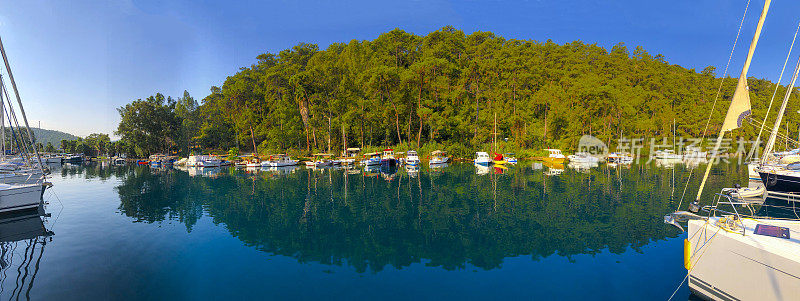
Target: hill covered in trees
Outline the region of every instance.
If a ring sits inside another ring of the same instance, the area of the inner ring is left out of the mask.
[[[717,77],[715,67],[710,66],[699,72],[669,63],[663,55],[654,55],[639,46],[630,49],[621,42],[610,49],[577,41],[561,45],[551,41],[506,39],[489,32],[466,33],[449,26],[422,36],[396,29],[371,40],[334,43],[324,50],[313,44],[302,43],[278,53],[265,53],[257,56],[255,63],[228,77],[220,87],[211,87],[211,93],[198,104],[187,94],[177,100],[158,94],[119,109],[122,119],[117,132],[129,147],[141,154],[170,151],[188,152],[191,147],[224,150],[234,147],[270,152],[280,152],[291,149],[306,153],[321,151],[335,152],[346,147],[358,147],[402,145],[411,147],[434,145],[464,156],[480,148],[487,149],[493,138],[495,125],[504,150],[535,149],[550,147],[574,149],[583,134],[593,135],[613,146],[619,138],[671,138],[674,120],[678,137],[701,137],[708,115],[712,116],[709,132],[713,138],[718,130],[736,84],[736,79]],[[750,78],[749,82],[754,116],[762,119],[774,88],[772,81]],[[750,125],[734,133],[737,137],[754,138],[758,130]],[[794,95],[786,118],[792,120],[799,106]],[[796,135],[797,123],[787,127]],[[714,102],[718,89],[722,92],[714,108]],[[779,100],[786,87],[779,87]]]
[[[56,130],[52,130],[36,128],[31,128],[33,135],[36,137],[36,141],[45,145],[49,143],[57,147],[59,146],[62,140],[77,140],[80,138],[74,135]]]

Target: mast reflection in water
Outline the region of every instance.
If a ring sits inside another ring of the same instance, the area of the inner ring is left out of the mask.
[[[48,242],[52,240],[53,233],[45,228],[42,217],[42,208],[20,212],[7,213],[0,215],[0,295],[4,299],[14,300],[25,299],[30,299],[36,278],[39,272],[40,264]]]
[[[454,163],[440,168],[329,168],[309,169],[305,167],[267,168],[159,169],[146,166],[105,166],[99,165],[54,167],[52,195],[58,195],[64,209],[58,216],[59,238],[45,246],[43,238],[17,241],[18,255],[5,271],[14,274],[5,280],[2,296],[30,294],[33,299],[71,298],[80,299],[188,299],[231,298],[310,299],[331,298],[417,298],[666,299],[685,275],[680,248],[683,238],[677,230],[663,224],[663,214],[674,211],[690,173],[683,164],[665,169],[652,164],[579,168],[522,162],[516,166],[481,170],[470,164]],[[724,163],[713,169],[709,189],[717,190],[748,177],[746,167]],[[19,269],[28,286],[14,284],[20,262],[25,264]],[[40,256],[40,269],[35,287],[30,285]],[[698,179],[691,179],[688,190],[696,189]],[[678,293],[688,297],[688,289]]]

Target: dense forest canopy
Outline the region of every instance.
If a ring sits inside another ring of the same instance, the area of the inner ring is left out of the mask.
[[[158,95],[119,109],[122,119],[117,134],[144,154],[171,151],[189,152],[190,148],[225,150],[233,147],[264,152],[300,151],[306,154],[317,151],[337,152],[347,147],[396,146],[421,148],[432,144],[457,154],[466,155],[481,148],[486,150],[495,136],[505,150],[538,149],[548,147],[575,149],[579,138],[586,134],[596,136],[613,147],[620,138],[669,138],[675,121],[677,137],[702,137],[708,115],[712,116],[708,137],[715,137],[736,84],[736,79],[718,77],[711,65],[700,72],[669,63],[663,55],[652,55],[640,46],[631,50],[621,42],[610,49],[577,41],[561,45],[548,41],[506,39],[487,31],[468,34],[449,26],[422,36],[396,29],[371,40],[335,43],[322,51],[316,44],[302,43],[278,53],[265,53],[258,56],[256,63],[228,77],[220,87],[211,87],[211,93],[198,105],[182,105]],[[750,78],[749,82],[755,120],[763,118],[775,86],[768,80]],[[749,125],[735,132],[736,137],[754,139],[759,128]],[[786,119],[793,120],[799,107],[794,95]],[[137,106],[154,113],[133,118]],[[796,136],[797,123],[786,126]],[[777,93],[779,102],[786,88],[781,86]],[[714,107],[718,88],[721,93]],[[140,102],[151,102],[149,109]]]

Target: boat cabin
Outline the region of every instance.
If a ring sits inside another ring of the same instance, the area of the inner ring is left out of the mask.
[[[361,149],[359,148],[348,148],[342,153],[343,157],[351,158],[356,157],[357,157]]]
[[[563,158],[565,157],[559,149],[544,149],[549,152],[549,157],[552,158]]]

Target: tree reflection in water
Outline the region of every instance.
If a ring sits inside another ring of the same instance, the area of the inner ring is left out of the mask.
[[[106,172],[120,176],[122,184],[116,188],[120,198],[120,212],[138,222],[151,223],[172,220],[185,224],[188,232],[204,213],[247,245],[269,253],[293,257],[299,261],[352,266],[359,272],[380,271],[388,265],[400,268],[419,262],[449,270],[465,268],[467,264],[486,269],[499,268],[506,257],[529,256],[534,260],[554,255],[570,257],[577,254],[596,254],[606,249],[613,253],[622,253],[630,248],[637,251],[652,241],[678,236],[677,230],[663,224],[663,215],[674,210],[677,202],[669,196],[683,189],[688,177],[688,170],[678,167],[675,173],[650,165],[638,165],[628,168],[602,166],[586,171],[567,170],[556,176],[521,165],[498,173],[479,175],[471,164],[454,164],[446,168],[431,170],[426,167],[410,175],[403,169],[390,174],[372,171],[332,169],[313,170],[300,167],[294,169],[249,171],[223,168],[212,177],[190,176],[189,172],[171,169],[151,169],[147,167],[129,167]],[[723,164],[714,168],[709,189],[717,190],[747,176],[746,169],[733,164]],[[696,191],[697,179],[691,180],[687,191]]]

